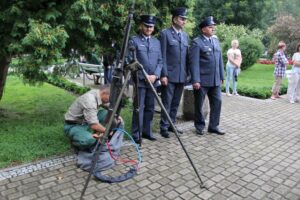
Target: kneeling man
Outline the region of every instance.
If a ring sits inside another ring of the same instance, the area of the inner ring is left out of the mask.
[[[73,104],[70,107],[65,115],[65,119],[64,130],[66,136],[70,139],[73,146],[81,150],[88,149],[93,146],[96,142],[95,137],[100,134],[105,132],[105,128],[103,123],[106,115],[107,114],[107,110],[100,107],[100,105],[106,105],[109,101],[110,89],[109,85],[102,85],[99,90],[92,90],[88,92],[77,98]]]

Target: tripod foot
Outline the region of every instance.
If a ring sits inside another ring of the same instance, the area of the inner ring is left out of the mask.
[[[206,184],[205,186],[203,182],[201,185],[200,183],[200,188],[203,189],[209,190],[208,189],[206,186]]]

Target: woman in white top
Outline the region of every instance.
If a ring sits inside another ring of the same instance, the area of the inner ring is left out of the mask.
[[[228,62],[227,60],[226,69],[227,74],[226,83],[226,94],[227,96],[231,96],[229,89],[230,85],[230,80],[234,81],[233,82],[232,89],[234,95],[238,95],[237,90],[237,77],[240,71],[240,67],[242,62],[242,57],[240,49],[238,49],[239,44],[238,40],[234,39],[236,40],[232,40],[231,44],[232,48],[230,48],[227,52]]]
[[[292,76],[291,81],[288,86],[288,95],[290,103],[294,103],[296,101],[300,101],[300,44],[298,44],[295,52],[292,58],[293,64],[291,72]]]

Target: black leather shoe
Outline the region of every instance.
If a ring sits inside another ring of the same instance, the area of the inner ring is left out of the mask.
[[[204,135],[204,130],[196,130],[196,134],[199,135]]]
[[[225,133],[225,132],[219,129],[213,130],[215,129],[208,129],[208,132],[213,133],[220,135],[224,135]]]
[[[179,134],[183,134],[183,131],[177,128],[176,129]],[[174,133],[173,129],[171,128],[173,127],[169,127],[168,130],[169,131]]]
[[[168,131],[166,130],[161,130],[160,132],[161,136],[165,138],[169,138],[170,137]]]
[[[151,141],[156,141],[157,139],[155,137],[151,136],[142,136],[142,137]]]

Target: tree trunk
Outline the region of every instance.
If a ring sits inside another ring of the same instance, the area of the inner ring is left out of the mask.
[[[11,61],[11,58],[10,57],[0,56],[0,99],[1,101],[4,91],[4,89],[6,81],[9,65]]]

